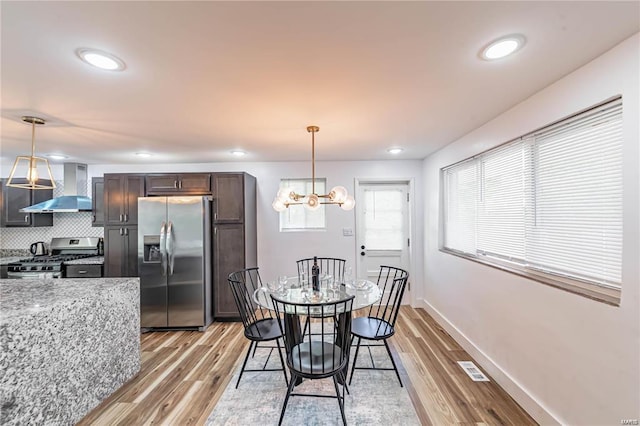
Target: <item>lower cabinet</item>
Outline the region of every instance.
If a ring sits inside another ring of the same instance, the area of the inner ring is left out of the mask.
[[[240,318],[231,288],[228,281],[229,274],[247,267],[245,263],[245,257],[242,255],[245,251],[244,224],[231,224],[229,225],[214,225],[214,314],[216,319],[221,319],[234,320]]]
[[[138,277],[137,248],[138,231],[137,226],[128,226],[116,227],[111,226],[105,227],[104,234],[104,244],[105,248],[104,259],[104,277]]]
[[[102,277],[102,270],[103,268],[101,264],[87,264],[77,265],[65,265],[65,278],[97,278]]]

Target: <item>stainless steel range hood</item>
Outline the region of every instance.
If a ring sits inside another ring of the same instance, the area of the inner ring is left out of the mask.
[[[64,163],[64,173],[63,196],[54,198],[19,210],[20,212],[29,213],[75,212],[88,211],[92,211],[92,201],[87,195],[87,165],[75,163]]]

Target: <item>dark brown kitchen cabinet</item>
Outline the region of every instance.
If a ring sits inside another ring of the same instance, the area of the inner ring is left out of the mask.
[[[104,226],[104,178],[100,177],[93,177],[92,180],[92,227],[100,227]]]
[[[105,228],[104,233],[104,267],[103,272],[105,277],[134,277],[138,276],[137,256],[137,247],[138,231],[137,226],[130,226],[114,227],[110,226]]]
[[[245,252],[244,235],[244,228],[243,224],[231,224],[227,225],[214,225],[214,247],[219,248],[215,250],[214,261],[214,282],[217,284],[214,290],[214,312],[217,319],[225,318],[228,319],[234,319],[239,317],[239,313],[237,309],[228,279],[229,274],[245,268],[244,256],[238,255]]]
[[[53,213],[25,213],[18,211],[22,208],[30,206],[53,198],[53,189],[47,189],[31,190],[22,188],[6,187],[6,180],[0,183],[2,187],[0,199],[0,208],[2,215],[0,218],[0,226],[5,227],[41,227],[53,225]],[[25,183],[27,180],[17,180],[21,183]]]
[[[105,277],[136,277],[138,272],[137,263],[137,248],[138,198],[145,195],[145,176],[141,174],[105,174],[103,184],[104,238],[104,250],[105,254],[104,273]]]
[[[104,219],[104,226],[110,226],[137,225],[137,198],[145,195],[145,179],[144,175],[127,174],[104,174],[104,192],[103,197]]]
[[[148,174],[145,179],[146,183],[146,195],[169,195],[178,194],[201,195],[206,195],[211,193],[211,173],[186,173],[184,174]]]
[[[257,266],[256,203],[256,178],[245,173],[213,173],[214,205],[214,237],[214,317],[219,320],[237,320],[239,316],[228,281],[228,275],[232,272],[251,267]]]
[[[103,264],[84,264],[80,265],[75,264],[71,265],[65,265],[65,278],[99,278],[103,276]]]
[[[245,206],[245,199],[244,195],[245,187],[245,177],[253,178],[254,182],[254,191],[255,189],[255,178],[249,175],[242,173],[213,173],[213,192],[215,201],[214,210],[214,223],[235,223],[243,221]]]

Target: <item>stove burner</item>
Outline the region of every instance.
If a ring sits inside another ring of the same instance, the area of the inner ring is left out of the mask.
[[[99,248],[100,238],[94,237],[81,237],[79,238],[53,238],[50,245],[51,249],[51,255],[42,255],[21,259],[20,261],[11,263],[7,266],[7,271],[10,278],[30,278],[39,276],[43,278],[51,277],[56,278],[64,277],[65,273],[65,262],[99,255]]]
[[[96,254],[58,254],[56,255],[50,255],[36,256],[31,258],[27,258],[8,264],[7,269],[8,272],[37,272],[42,271],[51,272],[58,272],[62,270],[63,263],[73,260],[96,256]]]

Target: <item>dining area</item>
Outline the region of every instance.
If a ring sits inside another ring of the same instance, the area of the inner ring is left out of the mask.
[[[256,382],[272,386],[269,419],[265,418],[264,404],[257,404],[254,409],[243,410],[243,422],[258,413],[268,424],[291,424],[301,421],[322,424],[364,424],[363,414],[370,417],[372,410],[386,411],[389,404],[374,404],[365,410],[353,401],[361,400],[373,401],[371,388],[385,388],[392,384],[399,393],[404,385],[387,341],[395,332],[394,328],[409,276],[408,271],[390,266],[380,266],[376,281],[356,278],[344,259],[314,256],[296,261],[297,274],[263,278],[258,267],[250,268],[230,273],[229,280],[243,325],[243,335],[250,343],[233,383],[236,391],[243,392],[243,388],[248,387],[255,391]],[[213,424],[229,424],[229,419],[224,416],[224,401],[220,401],[212,414]],[[419,424],[413,410],[403,410],[412,415],[402,424]],[[374,371],[380,380],[378,384],[368,373]],[[396,413],[392,423],[406,414]],[[279,412],[273,412],[273,405],[278,406]],[[322,417],[314,419],[314,413]],[[257,392],[262,396],[268,392]],[[407,396],[405,403],[411,404]]]

